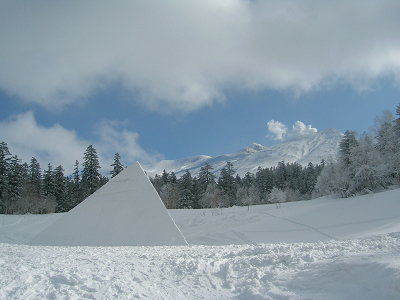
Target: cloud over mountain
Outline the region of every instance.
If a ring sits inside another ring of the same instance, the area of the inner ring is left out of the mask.
[[[312,133],[316,133],[317,131],[317,129],[312,127],[311,125],[307,125],[307,127],[303,122],[299,121],[296,121],[294,125],[293,124],[292,129],[296,136],[300,136],[306,134]]]
[[[270,120],[267,124],[268,129],[269,133],[267,136],[274,140],[276,140],[283,141],[288,130],[286,125],[281,122],[273,120]]]

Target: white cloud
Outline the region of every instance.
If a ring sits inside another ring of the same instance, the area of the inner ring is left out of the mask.
[[[75,160],[77,160],[81,163],[85,151],[88,145],[92,144],[97,151],[102,169],[100,171],[105,175],[109,174],[110,167],[115,153],[119,152],[123,159],[123,163],[130,164],[137,160],[148,163],[152,162],[156,159],[144,151],[138,144],[138,134],[127,130],[123,130],[119,132],[116,129],[117,124],[110,122],[102,122],[97,126],[98,141],[93,142],[82,139],[78,136],[76,132],[67,129],[58,124],[48,127],[40,126],[36,121],[33,112],[31,111],[25,113],[13,116],[7,120],[0,122],[0,140],[7,143],[10,151],[14,155],[16,155],[24,161],[29,163],[31,157],[35,157],[40,163],[42,170],[47,168],[47,164],[51,163],[53,167],[60,165],[64,167],[66,175],[72,173]]]
[[[311,125],[307,125],[307,126],[302,122],[297,120],[293,126],[291,131],[289,131],[287,126],[283,123],[278,121],[270,120],[267,124],[268,129],[269,133],[266,137],[268,138],[269,137],[274,140],[280,141],[284,141],[286,137],[300,136],[308,134],[316,133],[317,129],[312,127]]]
[[[229,86],[253,90],[264,89],[288,89],[302,93],[335,80],[346,81],[358,88],[363,88],[379,76],[393,76],[400,81],[400,17],[400,2],[388,0],[348,1],[248,1],[244,0],[168,1],[96,1],[21,2],[17,1],[2,1],[0,5],[0,40],[8,42],[0,43],[0,87],[9,93],[46,106],[59,106],[81,100],[99,90],[117,82],[140,97],[132,97],[153,109],[165,111],[173,109],[190,111],[225,99],[224,92]]]
[[[292,128],[293,131],[296,136],[299,136],[312,133],[316,133],[317,131],[317,129],[312,127],[311,125],[307,125],[307,127],[303,122],[299,121],[296,121]]]
[[[287,126],[281,122],[272,120],[270,120],[267,124],[268,130],[270,133],[266,136],[269,137],[275,140],[283,141],[287,132]]]
[[[139,133],[123,129],[124,123],[117,121],[109,121],[105,120],[96,125],[96,132],[99,138],[99,142],[95,143],[105,161],[105,166],[109,166],[113,162],[113,158],[116,152],[120,154],[124,162],[126,162],[130,164],[138,160],[142,163],[153,163],[158,159],[162,158],[159,154],[149,155],[138,143]]]

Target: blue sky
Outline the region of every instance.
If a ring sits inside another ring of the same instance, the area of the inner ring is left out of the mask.
[[[234,152],[255,142],[267,146],[294,135],[293,125],[298,121],[311,131],[335,128],[343,132],[348,129],[364,132],[373,124],[373,119],[387,109],[394,111],[400,101],[400,19],[400,3],[395,1],[269,1],[223,0],[217,1],[136,1],[131,3],[116,1],[27,2],[5,1],[0,2],[0,39],[7,42],[0,45],[0,138],[7,142],[11,152],[26,161],[35,155],[44,169],[49,161],[53,166],[62,165],[69,174],[76,159],[81,162],[86,147],[92,143],[99,153],[102,169],[107,174],[115,152],[119,152],[127,166],[137,160],[144,164],[162,159],[176,159],[203,154],[212,156]],[[287,133],[278,140],[279,131]]]

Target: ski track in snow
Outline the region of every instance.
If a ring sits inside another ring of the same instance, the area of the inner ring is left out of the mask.
[[[283,220],[299,225],[307,228],[317,232],[318,233],[327,237],[334,240],[338,239],[334,237],[323,232],[315,227],[302,223],[291,220],[287,218],[276,216],[270,213],[264,212],[264,214],[266,214],[272,217]]]
[[[0,244],[0,299],[37,299],[41,298],[54,299],[355,299],[361,295],[365,299],[397,299],[400,294],[400,232],[360,239],[314,243],[309,243],[214,246],[136,247],[53,247]]]
[[[4,237],[10,241],[16,241],[19,243],[24,243],[30,240],[33,236],[29,234],[26,235],[24,231],[28,231],[26,230],[33,227],[38,227],[42,224],[44,227],[48,223],[53,221],[53,219],[56,220],[60,217],[60,214],[51,214],[49,215],[40,215],[37,220],[33,222],[27,221],[25,225],[24,221],[27,219],[25,216],[8,216],[7,220],[18,219],[15,222],[3,225],[0,225],[0,236],[3,241]],[[3,223],[5,217],[3,214]],[[23,232],[22,234],[18,234],[18,232]]]

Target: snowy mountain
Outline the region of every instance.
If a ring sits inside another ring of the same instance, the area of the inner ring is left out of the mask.
[[[338,149],[338,145],[344,134],[332,128],[318,132],[300,136],[294,138],[280,143],[270,147],[265,147],[256,143],[237,152],[213,157],[202,155],[176,160],[165,160],[152,164],[142,166],[149,176],[153,176],[157,174],[161,175],[164,169],[168,172],[174,172],[178,178],[188,169],[193,176],[198,174],[201,167],[208,163],[214,167],[214,172],[218,177],[221,170],[229,160],[233,165],[238,175],[242,176],[247,172],[256,173],[258,167],[272,167],[278,165],[279,162],[292,163],[296,162],[304,166],[311,162],[318,165],[322,159],[328,159],[336,156]]]

